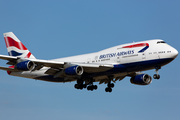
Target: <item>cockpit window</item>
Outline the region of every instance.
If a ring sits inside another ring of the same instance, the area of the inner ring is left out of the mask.
[[[163,41],[158,41],[157,44],[163,43],[167,43]]]

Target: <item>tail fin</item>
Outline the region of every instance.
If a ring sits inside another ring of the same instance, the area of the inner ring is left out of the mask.
[[[4,33],[4,37],[7,49],[9,56],[14,56],[23,58],[27,58],[36,59],[31,53],[22,43],[12,32],[7,32],[9,33]]]

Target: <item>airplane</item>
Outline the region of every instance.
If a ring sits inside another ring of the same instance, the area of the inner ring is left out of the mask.
[[[123,80],[126,77],[130,77],[130,83],[137,85],[148,85],[152,82],[152,78],[150,75],[140,72],[148,70],[155,69],[156,73],[153,77],[155,79],[160,79],[159,71],[162,66],[166,65],[175,59],[178,55],[178,51],[174,48],[169,45],[164,41],[160,39],[156,39],[138,42],[136,42],[120,45],[96,52],[92,53],[62,58],[50,60],[46,60],[36,59],[33,55],[14,34],[13,32],[4,33],[4,37],[7,49],[9,55],[0,55],[0,59],[9,61],[6,63],[11,66],[7,67],[0,67],[1,70],[5,70],[9,75],[40,80],[51,82],[60,82],[64,83],[67,82],[76,81],[75,88],[81,90],[85,88],[90,91],[97,90],[98,86],[92,83],[96,82],[107,84],[107,87],[105,88],[105,92],[111,92],[115,82]]]

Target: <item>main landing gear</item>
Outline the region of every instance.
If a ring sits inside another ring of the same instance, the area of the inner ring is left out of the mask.
[[[105,90],[107,92],[112,92],[112,88],[114,87],[114,84],[109,82],[107,85],[107,89],[106,87]]]
[[[73,86],[77,89],[83,90],[82,89],[87,87],[87,85],[82,83],[85,82],[81,80],[77,80],[77,84],[76,84]]]
[[[109,80],[109,83],[108,83],[106,88],[105,89],[106,92],[112,92],[112,88],[114,87],[114,84],[110,82],[113,81],[114,76],[113,78],[113,76],[108,76]]]
[[[159,76],[158,70],[162,68],[160,66],[156,66],[158,67],[155,67],[155,70],[156,74],[154,74],[153,78],[156,79],[160,79],[160,74]]]
[[[88,92],[90,89],[90,91],[97,90],[98,86],[97,85],[93,85],[93,79],[91,79],[88,85],[89,85],[87,88]]]
[[[87,88],[88,92],[89,91],[97,90],[98,86],[97,85],[93,85],[93,82],[95,82],[94,79],[85,80],[79,79],[78,79],[76,84],[73,86],[77,89],[80,89],[81,90],[85,88]],[[111,83],[112,79],[113,81],[113,76],[110,76],[108,82],[107,87],[105,89],[106,92],[112,92],[112,88],[114,88],[114,83]]]
[[[98,86],[97,88],[97,85],[92,85],[94,84],[90,85],[87,87],[87,90],[92,90],[90,91],[97,90]]]
[[[89,80],[91,81],[89,83],[87,87],[87,84],[84,84],[84,81],[80,79],[81,80],[77,80],[77,84],[74,85],[75,88],[78,89],[82,90],[83,88],[87,88],[88,92],[90,89],[90,91],[97,90],[98,86],[97,85],[93,85],[93,80]]]

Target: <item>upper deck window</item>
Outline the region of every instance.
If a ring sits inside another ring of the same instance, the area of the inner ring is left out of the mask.
[[[157,44],[163,43],[167,43],[163,41],[158,41]]]

